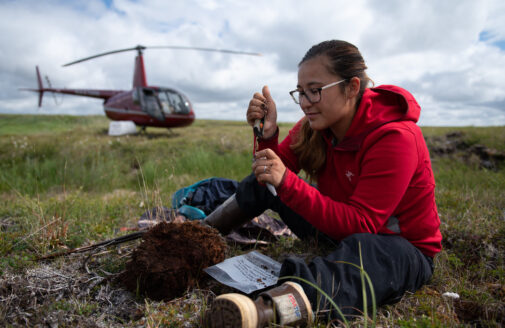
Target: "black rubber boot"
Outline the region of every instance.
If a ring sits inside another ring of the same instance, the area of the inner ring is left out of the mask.
[[[219,206],[203,220],[203,223],[208,225],[218,230],[222,235],[226,235],[236,228],[239,227],[254,218],[254,216],[243,212],[238,205],[237,201],[234,194]]]
[[[286,282],[280,286],[261,293],[255,301],[244,295],[233,293],[221,295],[215,299],[205,317],[205,326],[212,328],[221,328],[225,327],[236,328],[261,328],[266,327],[273,323],[282,326],[304,327],[310,324],[313,319],[313,314],[311,305],[301,286],[293,282]]]

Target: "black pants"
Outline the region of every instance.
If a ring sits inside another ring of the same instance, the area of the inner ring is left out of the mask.
[[[302,258],[290,257],[285,260],[282,265],[280,276],[296,276],[304,279],[318,286],[331,297],[346,316],[363,312],[363,296],[360,270],[353,266],[342,262],[354,263],[359,266],[362,261],[364,269],[370,276],[374,290],[376,305],[381,305],[394,303],[400,300],[406,291],[414,292],[429,280],[433,271],[433,262],[431,258],[422,254],[418,249],[401,236],[363,233],[353,234],[340,241],[336,241],[318,231],[310,224],[271,194],[266,187],[258,184],[254,175],[250,175],[240,182],[236,195],[237,202],[244,212],[257,216],[267,209],[271,209],[277,212],[290,229],[301,239],[317,236],[321,239],[334,244],[336,248],[330,254],[324,257],[316,257],[308,265]],[[337,311],[333,309],[327,299],[314,288],[299,280],[291,279],[301,284],[309,299],[315,311],[329,320],[334,319],[340,319]],[[367,284],[367,304],[369,308],[372,304],[369,289]],[[361,261],[359,252],[361,246]]]

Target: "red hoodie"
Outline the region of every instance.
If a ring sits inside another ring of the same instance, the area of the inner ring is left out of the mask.
[[[420,107],[410,92],[395,86],[383,85],[365,91],[353,120],[343,140],[336,146],[332,146],[332,136],[326,131],[327,155],[326,163],[317,180],[317,188],[310,185],[296,175],[300,170],[297,158],[290,148],[290,144],[295,140],[303,119],[296,124],[282,143],[278,144],[278,134],[272,138],[260,142],[260,149],[270,148],[280,156],[287,168],[286,177],[277,191],[281,201],[303,217],[318,229],[333,238],[339,240],[355,233],[399,234],[409,241],[426,255],[433,256],[441,250],[441,234],[439,230],[440,221],[435,202],[435,183],[428,150],[422,132],[416,124],[420,114]]]

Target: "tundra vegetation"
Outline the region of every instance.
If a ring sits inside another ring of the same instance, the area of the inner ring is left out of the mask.
[[[0,115],[0,326],[117,327],[199,327],[202,314],[215,294],[232,291],[210,279],[202,279],[201,285],[187,290],[181,297],[164,301],[154,301],[138,293],[127,291],[113,279],[124,270],[125,264],[139,240],[44,261],[36,260],[41,256],[90,244],[130,233],[126,228],[136,227],[139,217],[146,211],[158,206],[170,207],[171,195],[180,188],[209,177],[222,177],[239,180],[251,171],[252,131],[244,122],[198,120],[191,127],[171,130],[148,128],[146,133],[116,137],[107,136],[108,119],[100,116],[78,117],[59,116]],[[505,127],[423,127],[431,155],[437,185],[436,192],[444,249],[435,259],[435,274],[428,284],[416,293],[406,295],[398,304],[378,308],[376,322],[371,321],[371,312],[347,323],[351,326],[369,325],[411,327],[453,327],[468,326],[499,327],[505,324]],[[278,260],[290,254],[300,254],[308,258],[327,251],[319,245],[288,238],[283,238],[266,246],[258,244],[247,248],[230,245],[226,256],[236,255],[254,248]],[[292,124],[281,124],[281,138],[285,135]],[[313,327],[338,326],[339,322],[327,324],[316,322]]]

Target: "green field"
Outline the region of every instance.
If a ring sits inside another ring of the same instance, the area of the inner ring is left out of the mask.
[[[0,302],[0,326],[48,326],[55,322],[60,327],[89,326],[126,327],[176,327],[197,326],[207,295],[213,291],[199,289],[190,291],[179,299],[168,302],[156,302],[134,295],[119,301],[115,287],[107,278],[123,269],[131,243],[123,249],[113,248],[90,259],[87,254],[44,262],[34,260],[39,256],[115,237],[121,234],[120,227],[134,227],[139,217],[148,209],[158,206],[170,206],[171,194],[180,188],[209,177],[222,177],[239,180],[250,172],[252,145],[252,130],[245,122],[198,120],[190,127],[171,130],[148,128],[146,133],[112,138],[107,135],[108,119],[100,116],[83,117],[63,116],[0,115]],[[495,327],[505,325],[505,127],[460,127],[442,128],[424,127],[423,131],[430,147],[437,186],[436,194],[445,249],[436,257],[434,277],[428,285],[413,295],[406,295],[400,303],[378,309],[376,325],[381,326],[423,327],[470,326]],[[317,253],[318,249],[298,241],[283,240],[259,250],[273,257],[302,250]],[[34,290],[31,286],[44,277],[40,272],[52,272],[54,276],[72,278],[73,284],[70,292],[56,283]],[[459,293],[459,301],[442,297],[443,292]],[[281,124],[281,136],[285,135],[292,124]],[[364,318],[358,318],[349,325],[364,326]],[[76,274],[84,281],[77,289]],[[237,254],[243,250],[233,249]]]

